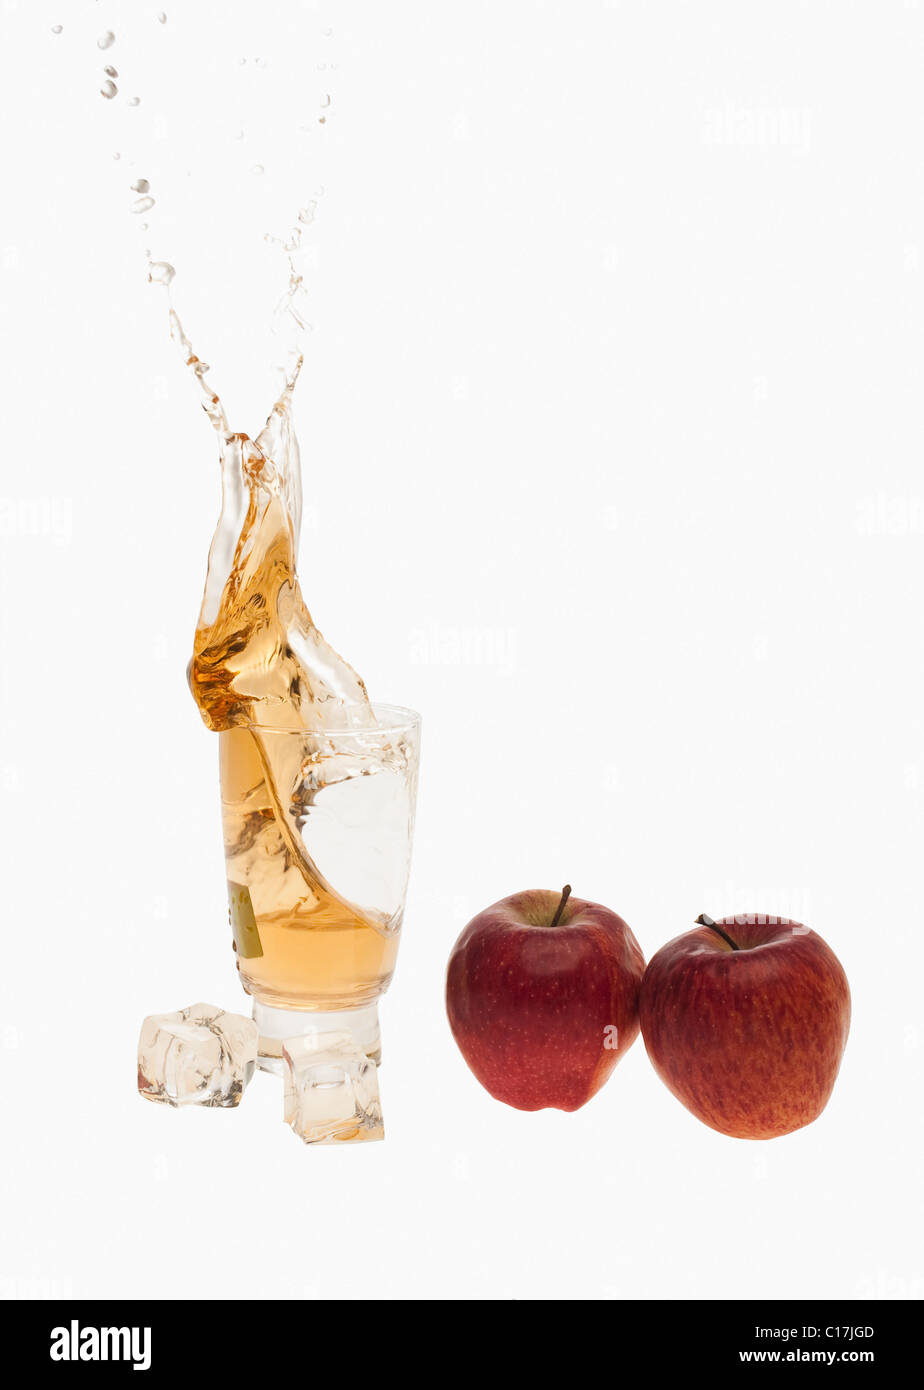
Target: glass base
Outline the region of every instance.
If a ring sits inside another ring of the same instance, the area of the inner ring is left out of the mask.
[[[329,1011],[286,1009],[262,1004],[254,999],[253,1016],[259,1032],[257,1065],[262,1070],[283,1076],[282,1045],[285,1040],[314,1033],[347,1032],[351,1034],[359,1047],[378,1065],[381,1061],[381,1039],[377,1003],[358,1008]]]

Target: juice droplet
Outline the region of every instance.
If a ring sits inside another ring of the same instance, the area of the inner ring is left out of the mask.
[[[129,99],[129,106],[136,107],[140,105],[140,98],[136,96]]]
[[[113,66],[109,65],[105,67],[104,71],[106,75],[112,78],[118,78],[118,72]]]
[[[63,29],[63,26],[59,24],[52,26],[51,31],[54,35],[58,35],[62,33]]]
[[[140,178],[131,185],[132,191],[142,194],[147,194],[150,190],[150,185],[148,179]]]
[[[132,214],[139,214],[146,213],[155,205],[155,201],[153,197],[148,196],[137,199],[131,208]]]
[[[175,275],[175,270],[173,266],[166,262],[153,262],[149,265],[148,278],[149,282],[159,284],[165,286],[169,286],[173,280]]]
[[[115,83],[107,79],[102,85],[100,89],[101,95],[107,99],[113,99],[117,94],[117,88]]]
[[[97,45],[100,50],[107,50],[115,43],[115,34],[111,31],[105,31],[97,41]]]

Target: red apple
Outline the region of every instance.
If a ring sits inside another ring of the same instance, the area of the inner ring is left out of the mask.
[[[645,960],[631,930],[619,916],[602,905],[570,897],[570,886],[560,894],[539,890],[516,893],[479,913],[462,932],[449,958],[446,993],[447,1011],[454,1038],[474,1075],[495,1098],[524,1111],[550,1107],[574,1111],[598,1091],[638,1034],[638,996]]]
[[[846,976],[837,958],[822,938],[797,922],[757,913],[713,920],[705,915],[697,919],[698,928],[668,942],[649,962],[642,985],[640,1011],[642,1034],[650,1059],[663,1082],[695,1116],[720,1133],[739,1138],[766,1139],[789,1133],[816,1120],[830,1097],[846,1043],[850,1017],[850,997]]]

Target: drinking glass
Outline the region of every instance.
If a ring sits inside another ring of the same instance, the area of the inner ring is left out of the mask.
[[[375,722],[311,731],[241,725],[219,733],[220,773],[230,924],[242,987],[253,997],[253,1015],[260,1032],[260,1066],[279,1071],[282,1040],[313,1032],[347,1031],[376,1062],[381,1058],[378,1002],[394,972],[410,866],[420,746],[420,716],[411,710],[390,705],[374,705]]]

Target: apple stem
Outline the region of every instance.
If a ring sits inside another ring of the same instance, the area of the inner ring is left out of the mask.
[[[566,904],[571,893],[571,884],[564,886],[560,900],[554,916],[550,924],[552,928],[556,927],[559,923]]]
[[[696,918],[696,923],[710,929],[716,933],[735,951],[740,949],[733,939],[721,928],[717,925],[715,921],[705,913]]]

